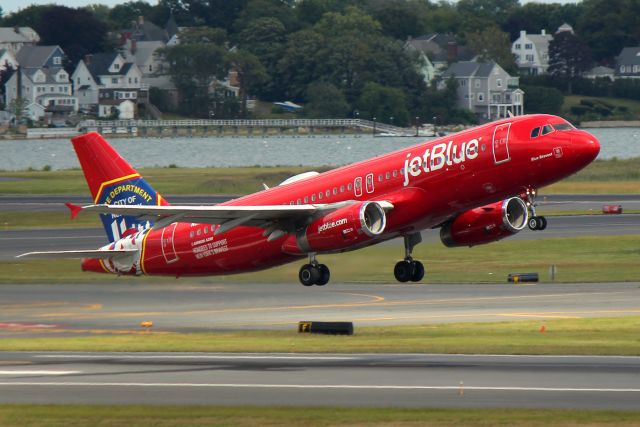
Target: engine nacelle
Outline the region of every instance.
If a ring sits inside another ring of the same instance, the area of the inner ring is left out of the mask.
[[[334,211],[315,220],[295,235],[290,235],[283,245],[283,251],[290,254],[303,254],[313,252],[339,252],[364,241],[372,239],[384,232],[386,225],[386,213],[380,204],[375,202],[363,202],[353,204]]]
[[[527,225],[528,217],[528,210],[524,201],[519,196],[508,199],[464,212],[456,217],[441,228],[440,235],[443,244],[448,247],[473,246],[493,242],[512,235],[522,230]]]

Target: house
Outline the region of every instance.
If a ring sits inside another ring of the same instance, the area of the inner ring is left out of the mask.
[[[423,59],[426,59],[425,65],[421,71],[426,81],[430,81],[442,73],[451,63],[459,61],[470,61],[475,59],[477,55],[467,47],[458,45],[457,41],[454,36],[446,34],[434,33],[413,38],[409,38],[405,44],[405,49],[418,52]]]
[[[612,68],[604,66],[596,66],[589,70],[584,72],[581,76],[589,79],[606,78],[612,81],[614,80],[615,70]]]
[[[9,79],[5,86],[5,96],[7,105],[15,98],[24,98],[27,103],[28,116],[33,120],[63,121],[70,115],[78,111],[78,105],[77,98],[73,96],[71,83],[68,74],[62,66],[65,56],[60,46],[32,46],[28,45],[21,48],[16,58],[19,65],[18,69]]]
[[[503,117],[507,117],[509,113],[516,115],[523,115],[523,104],[524,92],[518,88],[518,78],[510,76],[502,67],[493,61],[485,62],[462,61],[454,63],[442,74],[441,88],[445,85],[447,79],[454,78],[458,84],[458,90],[457,105],[461,108],[468,109],[475,113],[479,118],[488,121]]]
[[[549,43],[554,38],[543,29],[540,34],[529,34],[525,31],[520,31],[520,36],[512,43],[511,52],[515,55],[516,63],[522,74],[535,75],[546,74],[549,64]]]
[[[640,78],[640,47],[625,47],[616,58],[615,78]]]
[[[75,87],[75,93],[79,100],[80,107],[84,109],[97,112],[98,117],[111,117],[115,115],[123,119],[131,119],[135,117],[138,100],[149,95],[145,90],[142,94],[142,73],[135,63],[126,61],[120,53],[99,53],[87,56],[78,63],[72,75],[72,80]],[[133,110],[129,104],[133,104]]]
[[[15,57],[22,47],[30,45],[33,46],[37,44],[40,40],[39,34],[30,27],[0,27],[0,50],[4,49],[10,52]]]

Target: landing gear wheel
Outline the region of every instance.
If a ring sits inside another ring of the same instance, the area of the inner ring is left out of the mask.
[[[543,216],[533,216],[529,218],[528,223],[528,227],[532,230],[536,230],[538,231],[546,229],[547,223],[547,219]]]
[[[412,264],[412,268],[411,281],[414,282],[418,282],[422,280],[424,276],[425,270],[423,264],[419,261],[412,261],[411,264]]]
[[[413,265],[412,261],[408,260],[404,260],[397,263],[394,268],[394,275],[396,279],[400,282],[407,282],[412,279],[413,274]]]
[[[305,286],[311,286],[317,283],[321,277],[319,269],[315,266],[310,264],[306,264],[301,267],[299,274],[299,279],[301,283]]]
[[[539,218],[541,222],[541,226],[539,230],[545,230],[547,227],[547,221],[545,217],[543,216],[541,216],[537,218]]]
[[[329,281],[330,277],[330,271],[328,267],[327,266],[323,264],[319,264],[318,267],[320,275],[319,279],[316,283],[317,286],[322,286],[326,285]]]

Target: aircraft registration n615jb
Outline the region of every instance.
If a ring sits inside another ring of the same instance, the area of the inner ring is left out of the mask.
[[[95,203],[84,207],[68,204],[74,218],[80,211],[100,214],[110,243],[96,250],[33,252],[20,256],[82,258],[82,270],[131,275],[166,275],[183,276],[228,274],[260,270],[306,258],[310,259],[300,268],[299,279],[304,286],[326,285],[330,277],[329,267],[316,261],[316,255],[354,250],[399,237],[404,238],[405,258],[394,266],[394,276],[400,282],[423,280],[424,264],[412,258],[412,250],[421,240],[420,230],[439,227],[442,242],[447,246],[472,246],[492,242],[514,234],[526,227],[538,230],[546,228],[545,217],[535,215],[534,198],[538,188],[554,183],[582,169],[596,158],[601,146],[593,135],[577,129],[562,118],[550,115],[526,115],[500,120],[323,173],[308,172],[289,178],[278,186],[216,205],[188,206],[171,205],[97,133],[93,132],[71,139]]]

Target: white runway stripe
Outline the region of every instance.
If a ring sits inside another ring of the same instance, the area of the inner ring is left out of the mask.
[[[4,376],[15,375],[63,375],[78,374],[82,372],[78,371],[64,371],[42,370],[0,370],[0,375],[6,375]]]
[[[268,389],[303,389],[312,390],[316,389],[347,390],[428,390],[447,390],[458,391],[462,389],[466,392],[471,391],[496,391],[519,392],[566,392],[621,393],[640,393],[640,389],[636,388],[561,388],[548,387],[470,386],[439,386],[385,385],[344,385],[280,384],[244,384],[222,383],[120,383],[106,382],[102,383],[92,382],[0,382],[0,387],[9,386],[47,386],[70,387],[112,387],[169,388],[173,387],[186,388],[245,388]]]

